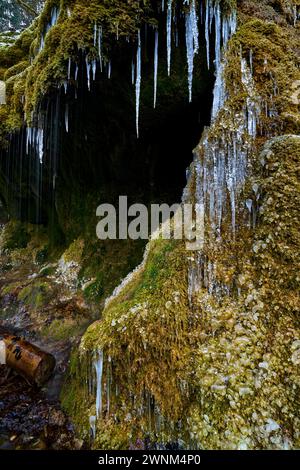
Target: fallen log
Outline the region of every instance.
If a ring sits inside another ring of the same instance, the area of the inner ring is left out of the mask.
[[[38,347],[20,338],[21,337],[4,334],[5,335],[0,336],[0,349],[2,361],[0,361],[13,369],[31,383],[40,387],[48,381],[54,370],[56,362],[54,356],[42,350]]]

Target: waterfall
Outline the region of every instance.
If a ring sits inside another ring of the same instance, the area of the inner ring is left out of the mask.
[[[140,29],[138,32],[138,43],[137,50],[136,71],[136,121],[136,128],[137,138],[139,138],[139,121],[140,101],[141,77],[141,38]]]
[[[158,44],[159,34],[157,29],[155,32],[155,38],[154,57],[154,108],[156,108],[157,94],[157,83],[158,65]]]

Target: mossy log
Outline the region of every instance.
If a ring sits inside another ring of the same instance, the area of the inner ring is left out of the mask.
[[[5,345],[6,353],[6,357],[5,359],[6,365],[10,367],[25,378],[29,382],[38,386],[42,386],[51,376],[54,370],[56,361],[52,355],[42,350],[36,346],[16,336],[8,335],[2,335],[2,341]]]

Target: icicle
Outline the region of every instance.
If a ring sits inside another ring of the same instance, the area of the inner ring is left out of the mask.
[[[206,47],[207,53],[207,61],[208,69],[210,69],[210,34],[209,30],[210,18],[210,7],[209,2],[210,1],[206,0],[206,9],[205,28]]]
[[[188,71],[188,75],[189,97],[189,102],[193,101],[192,100],[192,85],[193,79],[194,57],[194,44],[192,31],[191,20],[191,16],[190,12],[186,14],[186,22],[185,26],[186,34],[186,45],[187,53]]]
[[[94,47],[96,47],[97,41],[97,24],[95,21],[94,28]]]
[[[154,57],[154,109],[156,108],[157,96],[157,84],[158,66],[158,44],[159,34],[157,29],[155,32],[155,38]]]
[[[96,60],[94,59],[92,63],[92,70],[93,76],[93,80],[94,82],[96,78],[97,64]]]
[[[223,106],[225,101],[225,90],[224,75],[223,77],[224,71],[224,65],[225,64],[221,63],[217,71],[216,81],[215,82],[213,103],[212,112],[212,119],[214,120],[217,116],[220,110]]]
[[[191,26],[193,38],[194,48],[194,55],[198,53],[199,49],[199,35],[198,24],[198,20],[196,12],[196,4],[195,0],[191,0],[191,7],[190,11],[191,19]]]
[[[98,350],[96,354],[96,357],[94,361],[94,366],[96,373],[96,381],[97,379],[96,386],[96,415],[98,419],[101,414],[102,410],[102,387],[103,365],[103,352],[102,350]]]
[[[108,79],[112,78],[111,77],[111,73],[112,69],[111,61],[109,61],[108,64]]]
[[[102,28],[103,27],[99,26],[98,33],[98,52],[100,64],[100,68],[101,72],[103,71],[103,67],[102,52]]]
[[[68,65],[68,80],[70,80],[71,76],[71,59],[69,56]]]
[[[79,69],[78,64],[76,64],[75,71],[75,81],[79,80],[78,79],[78,75]]]
[[[139,120],[140,102],[140,98],[141,78],[141,39],[140,30],[138,30],[138,41],[137,52],[136,83],[136,126],[137,138],[139,138]]]
[[[253,75],[253,53],[252,48],[249,53],[250,70],[252,77]]]
[[[215,55],[216,69],[217,71],[219,67],[221,62],[221,12],[219,2],[215,7],[214,11],[215,21]]]
[[[87,78],[87,82],[88,90],[90,90],[90,70],[91,66],[89,62],[87,55],[86,57],[86,68]]]
[[[65,113],[65,127],[67,134],[69,131],[69,106],[70,105],[66,104]]]
[[[166,1],[162,0],[162,12],[164,12],[165,8],[165,2]]]
[[[38,152],[40,164],[43,164],[44,146],[44,133],[43,129],[38,129],[37,132],[37,142]]]
[[[171,44],[172,24],[172,0],[168,0],[167,13],[167,62],[168,72],[168,76],[170,76],[171,66]]]

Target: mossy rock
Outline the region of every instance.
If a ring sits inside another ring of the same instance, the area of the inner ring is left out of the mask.
[[[22,301],[25,305],[33,309],[33,310],[37,310],[43,307],[48,303],[51,298],[51,289],[49,285],[45,282],[38,280],[34,281],[20,291],[18,295],[18,300]]]

